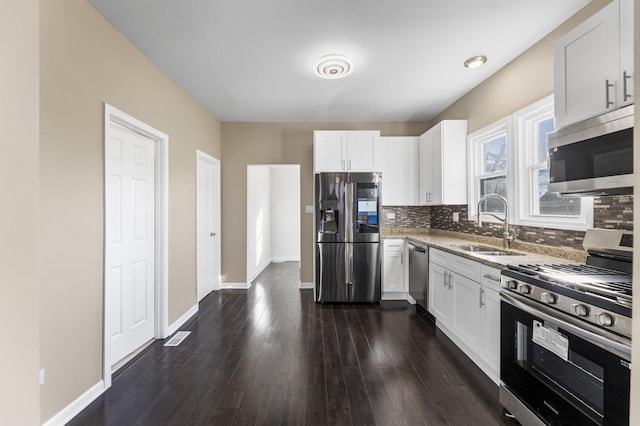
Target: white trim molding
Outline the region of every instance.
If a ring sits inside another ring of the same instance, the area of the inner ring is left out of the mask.
[[[221,282],[220,284],[220,288],[223,289],[243,289],[245,290],[250,288],[251,287],[251,283],[237,283]]]
[[[300,282],[299,287],[299,289],[315,289],[315,287],[314,282]]]
[[[155,307],[156,316],[155,339],[162,339],[168,336],[168,264],[169,204],[168,200],[169,194],[169,136],[118,109],[104,102],[104,124],[105,150],[111,132],[109,123],[115,123],[155,141],[156,147],[156,155],[155,164],[156,168],[155,219]],[[103,270],[103,376],[104,388],[108,389],[111,385],[112,369],[109,324],[106,311],[106,305],[107,296]],[[106,174],[106,152],[104,152],[104,165]],[[106,242],[102,242],[105,244],[104,250],[106,254]]]
[[[179,318],[173,323],[168,327],[168,334],[164,337],[169,337],[181,327],[199,311],[199,303],[193,306]]]
[[[68,405],[45,422],[42,426],[63,426],[71,420],[84,409],[90,405],[95,400],[104,393],[106,389],[104,381],[101,380],[86,391]]]

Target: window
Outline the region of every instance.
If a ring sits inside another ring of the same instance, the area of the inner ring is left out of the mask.
[[[548,133],[554,130],[553,95],[544,99],[478,131],[468,136],[469,164],[469,219],[476,218],[477,201],[485,194],[494,193],[506,198],[510,207],[509,218],[512,223],[523,225],[582,230],[592,226],[593,218],[593,203],[591,197],[564,197],[557,194],[548,192],[547,145],[546,138]],[[491,212],[502,218],[504,214],[504,207],[499,200],[491,198],[483,202],[481,208],[483,212]]]
[[[567,229],[585,229],[592,226],[593,206],[591,197],[570,197],[548,192],[547,143],[547,134],[555,129],[553,99],[552,95],[513,114],[512,119],[512,125],[514,129],[513,147],[514,151],[514,172],[513,193],[520,195],[513,198],[515,211],[513,220],[519,224],[535,226],[543,226]]]
[[[469,182],[469,216],[476,216],[477,201],[483,196],[492,193],[507,197],[508,148],[509,132],[508,120],[501,120],[469,136],[469,157],[470,161]],[[502,203],[494,198],[490,198],[482,202],[482,211],[490,212],[499,216],[504,214],[504,207]]]

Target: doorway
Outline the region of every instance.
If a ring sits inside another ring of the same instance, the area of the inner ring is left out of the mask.
[[[115,108],[105,103],[105,192],[104,247],[104,317],[103,376],[105,388],[111,387],[111,373],[125,363],[155,338],[166,338],[168,327],[168,307],[167,303],[168,283],[167,211],[168,175],[168,136]]]
[[[219,289],[220,275],[220,243],[221,239],[220,232],[220,161],[209,155],[198,150],[197,155],[197,298],[199,302],[212,291]]]
[[[298,262],[299,270],[300,253],[300,165],[247,165],[247,283],[250,284],[271,262],[285,262],[289,261]]]

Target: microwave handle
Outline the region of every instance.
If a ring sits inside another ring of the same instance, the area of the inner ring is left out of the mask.
[[[501,292],[501,297],[503,301],[529,314],[566,330],[579,337],[584,339],[593,344],[619,356],[627,361],[631,361],[631,349],[630,345],[615,341],[590,331],[586,327],[596,327],[582,322],[579,327],[558,317],[558,313],[554,312],[553,316],[545,312],[543,306],[534,308],[516,299],[517,296],[512,295]]]

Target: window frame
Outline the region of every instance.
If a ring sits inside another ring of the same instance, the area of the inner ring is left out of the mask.
[[[510,161],[509,156],[510,150],[509,145],[511,137],[511,128],[508,116],[490,124],[479,130],[468,135],[467,140],[467,151],[469,162],[468,185],[468,219],[476,221],[477,215],[477,204],[480,197],[481,188],[480,181],[487,178],[496,177],[504,175],[506,180],[507,199],[509,199],[509,181]],[[502,136],[506,136],[507,156],[507,162],[504,172],[496,173],[483,173],[482,158],[482,144],[498,138]],[[501,223],[496,219],[488,215],[483,217],[483,222],[490,222]],[[504,218],[504,213],[495,213],[499,217]],[[509,221],[511,222],[511,214],[509,214]]]
[[[531,208],[538,193],[530,182],[529,175],[540,168],[542,163],[533,163],[535,139],[531,139],[531,129],[535,129],[535,123],[554,116],[554,96],[550,95],[506,117],[496,121],[472,133],[467,136],[467,150],[469,171],[467,179],[468,183],[468,220],[475,221],[477,217],[477,205],[480,195],[480,180],[484,178],[504,175],[506,179],[506,190],[509,207],[509,223],[515,225],[583,231],[593,226],[593,197],[581,197],[581,216],[543,215],[531,214]],[[503,135],[506,136],[507,156],[505,173],[482,174],[482,144]],[[499,223],[501,222],[487,215],[482,218],[483,222],[492,222]],[[504,214],[498,214],[499,217],[504,218]]]
[[[522,194],[518,197],[513,196],[513,223],[519,225],[583,231],[593,226],[593,197],[580,197],[581,204],[580,208],[581,214],[577,216],[536,214],[533,210],[538,193],[531,180],[534,172],[540,169],[543,163],[536,163],[536,123],[554,117],[554,96],[550,95],[518,111],[511,115],[512,128],[514,128],[511,148],[513,163],[515,172],[511,181],[511,194]],[[545,167],[548,168],[548,155]]]

